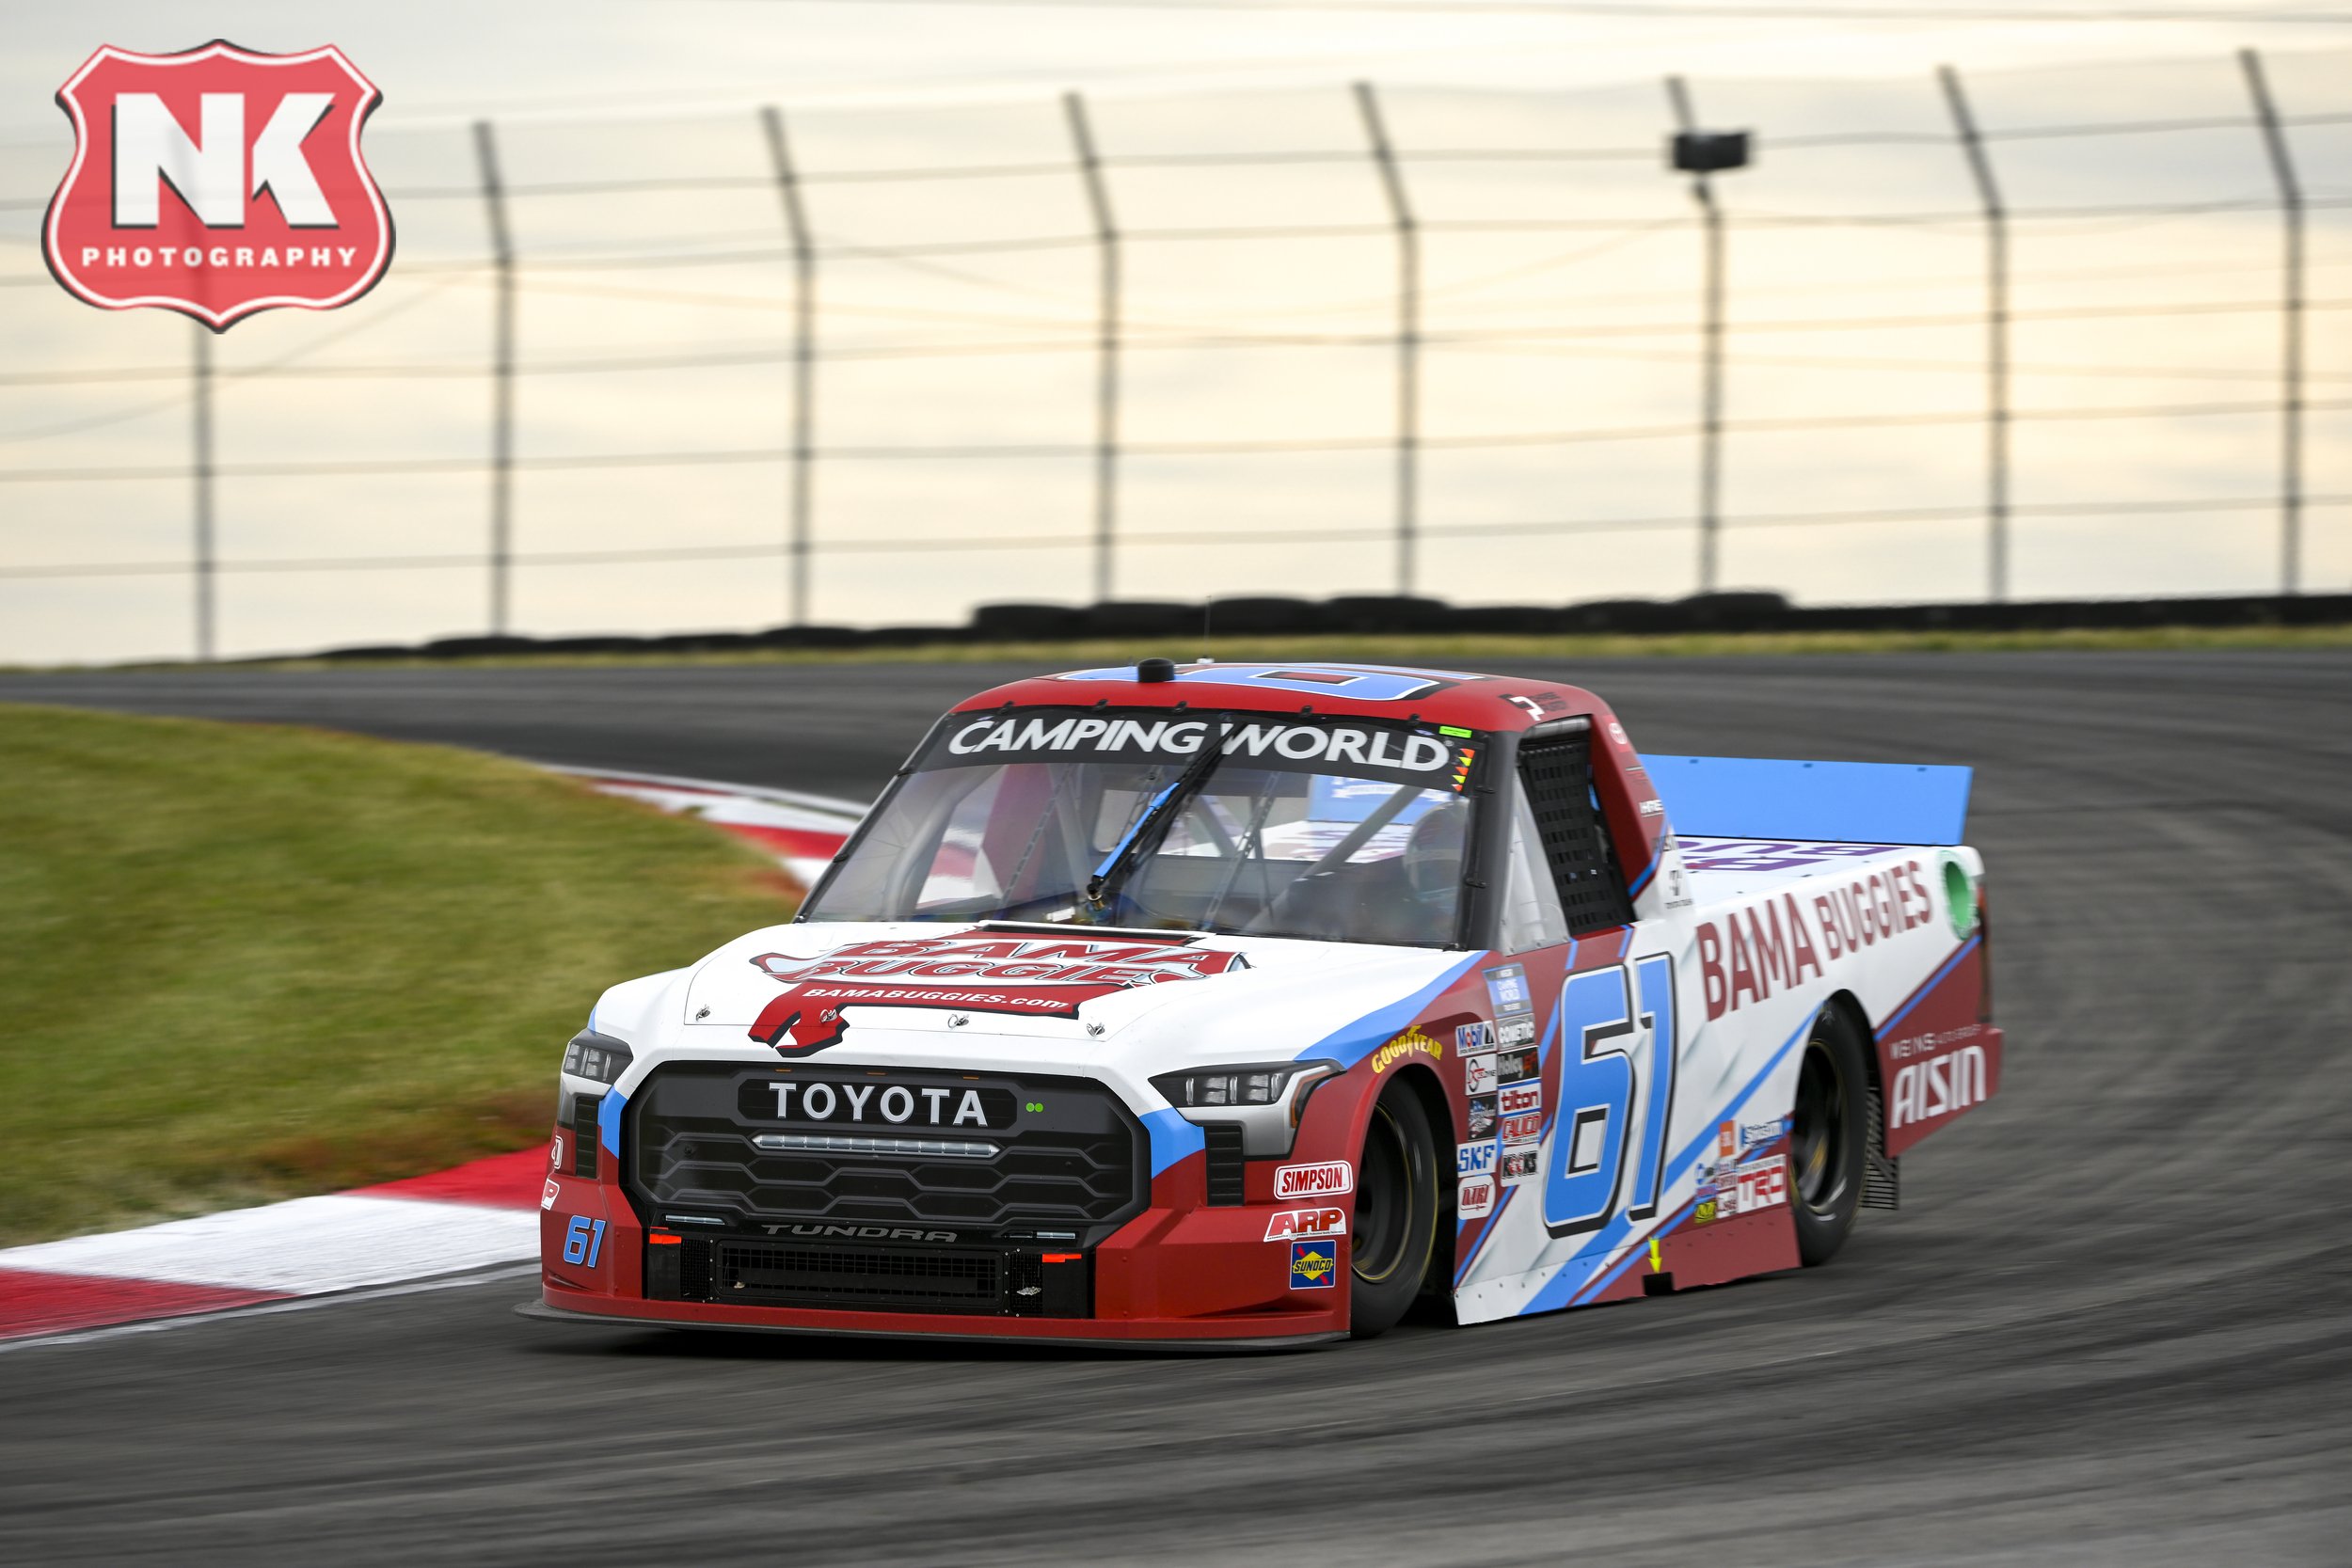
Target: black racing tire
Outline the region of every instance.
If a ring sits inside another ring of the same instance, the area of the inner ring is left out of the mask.
[[[1825,1263],[1838,1251],[1855,1221],[1864,1180],[1869,1099],[1867,1070],[1861,1033],[1845,1010],[1834,1005],[1823,1007],[1805,1041],[1790,1118],[1788,1195],[1796,1227],[1801,1259],[1805,1267]]]
[[[1433,1257],[1440,1205],[1434,1135],[1420,1098],[1405,1082],[1392,1080],[1375,1102],[1358,1166],[1357,1194],[1351,1248],[1351,1333],[1359,1339],[1378,1336],[1400,1321],[1420,1294]]]

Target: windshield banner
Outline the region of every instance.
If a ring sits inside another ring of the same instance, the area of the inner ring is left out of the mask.
[[[934,734],[920,765],[926,768],[1020,762],[1127,762],[1180,768],[1196,758],[1213,732],[1221,732],[1223,755],[1232,762],[1289,771],[1358,777],[1460,793],[1483,747],[1483,737],[1466,729],[1404,725],[1359,719],[1171,715],[1165,710],[1031,709],[953,716]]]

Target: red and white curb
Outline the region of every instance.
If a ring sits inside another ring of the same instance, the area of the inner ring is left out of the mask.
[[[61,1334],[360,1291],[532,1259],[538,1249],[538,1206],[550,1156],[542,1145],[424,1176],[359,1189],[144,1227],[0,1250],[0,1340]],[[599,790],[700,818],[768,848],[803,886],[811,885],[863,815],[863,806],[823,798],[654,775],[564,768]]]
[[[802,886],[811,887],[866,811],[865,805],[821,796],[644,773],[564,768],[552,769],[581,780],[601,792],[641,801],[668,812],[691,815],[769,849]]]

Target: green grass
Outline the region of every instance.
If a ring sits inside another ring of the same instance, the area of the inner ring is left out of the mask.
[[[474,753],[294,729],[124,717],[0,705],[0,1242],[28,1241],[399,1177],[530,1144],[548,1135],[560,1051],[606,984],[691,961],[728,938],[788,915],[795,891],[765,856],[708,828],[592,793],[571,781]]]
[[[1001,643],[947,642],[884,647],[597,654],[526,653],[461,658],[392,658],[360,661],[294,658],[220,666],[235,670],[465,666],[661,666],[1015,662],[1056,670],[1123,662],[1154,654],[1183,658],[1207,654],[1228,661],[1248,658],[1447,661],[1474,668],[1481,658],[1684,657],[1755,655],[1863,655],[1895,652],[2129,651],[2180,649],[2352,647],[2352,625],[2309,626],[2087,628],[2037,631],[1886,631],[1555,636],[1461,634],[1375,636],[1177,637]]]

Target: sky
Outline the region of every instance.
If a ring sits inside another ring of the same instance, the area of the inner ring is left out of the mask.
[[[516,629],[553,634],[757,627],[785,617],[785,466],[792,286],[755,110],[783,108],[821,245],[814,618],[861,624],[958,620],[975,602],[1089,597],[1097,261],[1058,95],[1083,93],[1125,227],[1121,422],[1120,596],[1388,591],[1393,580],[1396,246],[1348,83],[1374,82],[1422,214],[1422,589],[1467,602],[1543,603],[1691,591],[1698,241],[1689,194],[1654,162],[1670,119],[1661,77],[1683,74],[1703,121],[1756,129],[1757,166],[1721,183],[1730,227],[1724,586],[1775,587],[1809,602],[1973,597],[1984,591],[1982,377],[1983,234],[1932,69],[1961,67],[2016,208],[2015,276],[2018,431],[2013,589],[2020,596],[2267,590],[2275,581],[2279,226],[2233,52],[2262,50],[2313,204],[2309,282],[2315,302],[2352,293],[2342,199],[2352,197],[2352,6],[1999,5],[1066,4],[673,0],[666,4],[207,6],[16,6],[0,13],[0,329],[16,382],[0,375],[0,662],[171,657],[189,646],[189,483],[188,323],[158,312],[96,312],[45,281],[34,236],[72,139],[51,95],[97,43],[167,52],[216,36],[268,52],[336,42],[386,91],[367,145],[402,231],[392,275],[352,308],[255,317],[219,341],[221,651],[242,655],[482,630],[485,476],[398,471],[285,480],[235,471],[292,460],[472,462],[485,448],[488,281],[469,127],[495,121],[522,253],[517,443]],[[2312,311],[2304,567],[2314,587],[2352,580],[2352,434],[2344,317]],[[681,467],[565,467],[614,451],[752,454]],[[18,478],[117,467],[167,470],[118,483]],[[870,171],[974,167],[989,178],[873,180]]]

